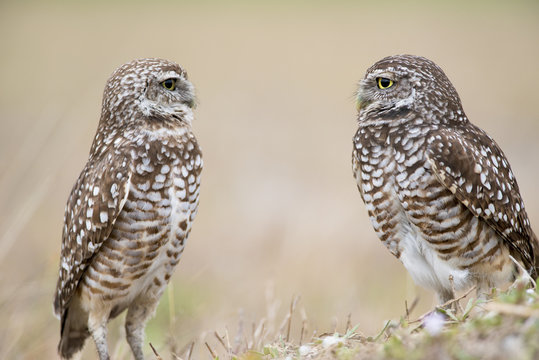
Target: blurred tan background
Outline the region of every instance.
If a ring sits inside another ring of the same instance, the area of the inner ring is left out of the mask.
[[[433,2],[285,1],[269,2],[168,1],[156,2],[101,1],[1,2],[0,13],[0,358],[24,359],[55,358],[60,323],[52,316],[52,301],[58,267],[64,206],[72,185],[84,166],[99,117],[102,91],[107,78],[118,65],[139,57],[165,57],[185,66],[200,98],[193,126],[205,155],[200,211],[181,262],[172,280],[173,292],[164,296],[155,319],[148,324],[147,337],[169,359],[170,350],[196,340],[199,357],[209,357],[203,346],[204,334],[235,328],[241,313],[247,327],[265,316],[269,298],[281,303],[276,315],[279,322],[294,295],[301,295],[300,307],[306,312],[310,331],[343,330],[348,313],[366,335],[376,334],[386,320],[404,315],[404,301],[420,297],[416,317],[435,303],[432,294],[414,286],[402,266],[377,240],[353,180],[351,168],[351,140],[356,128],[354,94],[356,83],[370,65],[384,56],[402,53],[423,55],[440,64],[459,91],[468,117],[494,137],[506,153],[515,172],[535,231],[539,232],[539,140],[539,4],[534,1]],[[110,346],[117,358],[130,358],[119,320],[110,325]],[[83,358],[94,358],[94,348],[90,343]]]

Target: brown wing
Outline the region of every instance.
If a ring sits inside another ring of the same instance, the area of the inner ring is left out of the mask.
[[[534,261],[536,248],[535,239],[519,190],[517,183],[505,155],[492,138],[483,131],[469,122],[453,130],[441,129],[428,139],[427,157],[439,181],[444,185],[476,216],[481,218],[499,234],[522,260],[526,268],[535,274]]]
[[[62,240],[60,268],[54,303],[54,312],[59,318],[63,315],[70,300],[77,287],[81,277],[94,255],[111,233],[114,223],[126,201],[129,191],[131,173],[128,158],[122,155],[115,155],[111,154],[103,157],[95,163],[90,160],[80,175],[71,192],[66,207]]]

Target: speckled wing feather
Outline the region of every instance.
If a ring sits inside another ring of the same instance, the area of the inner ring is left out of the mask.
[[[359,154],[357,150],[355,145],[352,154],[352,167],[354,178],[356,179],[357,187],[359,191],[362,200],[364,201],[363,187],[359,185],[362,180],[361,171],[361,167],[359,161]]]
[[[110,155],[102,156],[100,160],[94,163],[89,161],[80,175],[71,192],[66,207],[62,239],[61,262],[54,303],[54,311],[57,316],[62,316],[86,268],[91,261],[93,255],[97,253],[102,243],[109,237],[115,221],[122,209],[128,196],[131,176],[129,160],[125,155]]]
[[[499,234],[522,260],[527,269],[535,273],[534,264],[535,238],[514,176],[505,155],[490,136],[469,122],[466,127],[461,126],[451,129],[443,129],[436,132],[428,139],[427,157],[437,178],[476,216],[481,218]]]

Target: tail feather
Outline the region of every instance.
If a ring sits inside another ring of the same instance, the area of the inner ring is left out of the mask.
[[[534,257],[534,262],[533,267],[531,270],[530,274],[534,280],[538,280],[537,279],[539,275],[539,242],[537,237],[533,231],[531,233],[531,239]]]
[[[75,305],[77,304],[71,304],[64,313],[61,318],[62,323],[61,330],[61,337],[58,346],[58,352],[62,359],[70,359],[82,349],[86,340],[90,335],[87,325],[87,314]]]

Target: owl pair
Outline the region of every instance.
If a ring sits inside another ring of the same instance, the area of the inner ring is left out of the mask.
[[[477,285],[480,293],[513,279],[519,268],[537,277],[538,244],[529,222],[514,176],[504,155],[492,138],[469,122],[463,111],[457,92],[439,67],[425,58],[406,55],[385,58],[372,66],[360,83],[358,92],[359,128],[354,138],[353,167],[359,190],[377,234],[390,251],[399,258],[417,283],[435,290],[442,302],[452,299],[454,289],[461,290]],[[61,321],[60,356],[68,359],[81,350],[87,337],[92,336],[101,360],[109,358],[106,337],[106,323],[127,309],[125,328],[127,340],[137,360],[143,359],[142,347],[145,324],[154,311],[180,257],[198,207],[202,155],[192,130],[194,91],[185,71],[175,63],[158,59],[142,59],[123,65],[113,73],[105,88],[100,122],[87,163],[74,186],[66,205],[59,276],[53,310]]]

